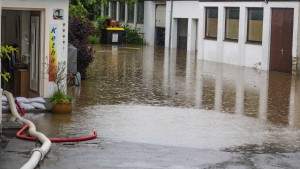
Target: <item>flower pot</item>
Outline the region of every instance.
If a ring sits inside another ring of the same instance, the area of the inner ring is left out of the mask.
[[[72,103],[57,103],[53,105],[52,106],[52,113],[57,113],[64,114],[71,113],[72,111]]]

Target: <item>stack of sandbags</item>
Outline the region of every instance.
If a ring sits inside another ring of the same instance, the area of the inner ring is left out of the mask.
[[[46,109],[45,105],[46,101],[41,97],[30,98],[20,97],[16,97],[15,99],[24,110],[42,109]],[[2,109],[5,110],[9,110],[10,108],[8,101],[6,96],[2,95]]]
[[[46,101],[41,97],[31,98],[20,97],[16,97],[16,100],[24,110],[42,109],[46,109],[45,104]]]
[[[24,97],[16,97],[15,99],[19,104],[23,110],[31,110],[35,109],[31,104],[30,106],[28,99]]]
[[[2,109],[5,110],[9,110],[10,109],[9,106],[7,99],[7,97],[3,95],[2,96]]]
[[[34,98],[28,98],[28,101],[30,105],[31,105],[36,109],[46,109],[45,104],[46,102],[44,98],[40,97],[36,97]]]

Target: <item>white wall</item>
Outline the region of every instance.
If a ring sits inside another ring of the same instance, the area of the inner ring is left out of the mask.
[[[195,31],[196,28],[195,23],[196,21],[192,19],[198,19],[200,15],[199,8],[199,2],[195,1],[174,1],[173,4],[173,18],[177,19],[180,18],[185,18],[189,20],[188,25],[188,29],[187,36],[188,34],[187,41],[187,47],[189,51],[191,51],[195,50],[195,46],[194,48],[193,45],[195,42],[193,38],[195,36],[194,34],[198,31]],[[166,20],[165,41],[165,46],[169,48],[169,43],[170,23],[171,2],[167,1],[166,6]],[[171,48],[177,48],[177,33],[174,32],[178,26],[176,20],[172,20],[172,31],[173,29],[171,36]]]
[[[246,2],[242,3],[238,2],[228,2],[224,3],[216,2],[210,2],[206,3],[200,3],[200,8],[202,8],[202,14],[205,15],[205,7],[219,7],[218,38],[215,42],[217,56],[210,59],[210,60],[220,62],[242,66],[251,67],[255,66],[257,64],[261,63],[261,68],[267,71],[269,66],[270,44],[270,32],[271,18],[270,14],[271,12],[271,8],[294,8],[295,13],[294,18],[295,25],[294,28],[293,53],[294,58],[296,55],[296,47],[297,41],[294,39],[297,37],[298,23],[298,2],[285,2],[284,4],[279,2],[270,2],[267,4],[260,2]],[[264,9],[263,41],[261,45],[257,44],[246,44],[247,26],[247,7],[263,7]],[[224,34],[225,26],[224,19],[225,14],[224,7],[240,7],[239,34],[239,42],[224,42]],[[203,50],[202,54],[205,56],[212,51],[204,47],[199,47]],[[211,40],[207,40],[199,38],[201,45],[206,44],[206,41],[210,41],[212,44]],[[200,51],[198,58],[202,58]],[[202,25],[203,30],[205,25]],[[203,21],[202,24],[206,24]]]
[[[48,73],[47,68],[44,64],[48,65],[50,33],[50,24],[55,24],[57,27],[57,55],[59,61],[67,61],[68,24],[68,14],[69,0],[50,0],[52,1],[44,0],[3,0],[3,9],[17,10],[40,11],[41,13],[41,31],[40,54],[41,58],[40,63],[41,63],[40,74],[40,96],[45,97],[49,97],[52,93],[54,89],[55,85],[53,82],[48,82]],[[53,20],[53,9],[64,9],[64,20]],[[65,41],[65,43],[62,42]]]
[[[198,31],[194,31],[190,27],[188,34],[190,37],[197,36],[192,34],[198,32],[197,48],[198,50],[197,58],[202,59],[242,66],[251,67],[258,65],[262,65],[259,67],[264,70],[269,70],[270,40],[271,18],[271,8],[294,8],[294,21],[293,44],[292,53],[293,57],[297,57],[298,35],[298,22],[299,2],[269,2],[268,4],[261,2],[208,2],[184,1],[174,1],[173,10],[173,18],[189,18],[189,23],[194,21],[191,19],[198,19],[198,25],[197,27]],[[264,9],[264,18],[263,31],[262,44],[246,44],[247,28],[247,7],[256,7]],[[240,7],[239,34],[239,38],[238,42],[230,42],[224,41],[225,21],[225,7]],[[204,39],[205,23],[205,7],[218,7],[218,40]],[[169,45],[170,5],[170,1],[167,1],[166,22],[166,33],[165,44],[167,48]],[[172,39],[171,48],[177,48],[175,37],[177,34],[175,29],[172,30]],[[193,40],[192,38],[188,39],[188,43],[192,44]],[[188,50],[193,50],[194,47],[188,46]],[[176,23],[173,22],[173,27],[176,27]]]
[[[144,37],[147,43],[152,46],[155,42],[155,13],[156,3],[152,1],[144,1],[144,23],[143,27],[144,27],[143,31],[145,34],[145,36]]]

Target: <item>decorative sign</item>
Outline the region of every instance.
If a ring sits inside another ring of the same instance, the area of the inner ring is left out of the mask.
[[[63,20],[64,18],[64,9],[53,9],[53,19],[56,20]]]
[[[57,76],[57,68],[58,64],[57,55],[57,46],[56,48],[57,42],[57,25],[53,24],[51,25],[50,26],[50,35],[49,52],[49,81],[52,82],[56,80]]]

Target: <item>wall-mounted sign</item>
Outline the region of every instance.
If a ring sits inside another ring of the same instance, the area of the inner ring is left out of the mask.
[[[49,81],[52,82],[50,81],[54,82],[56,80],[57,76],[57,68],[58,64],[57,55],[57,46],[56,48],[57,42],[57,25],[53,24],[51,25],[50,26],[50,35],[49,52]]]
[[[53,9],[53,19],[56,20],[63,20],[64,18],[64,9]]]

